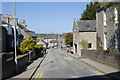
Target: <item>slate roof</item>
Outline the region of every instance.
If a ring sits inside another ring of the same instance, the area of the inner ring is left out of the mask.
[[[2,20],[2,24],[9,24],[7,22]]]
[[[57,36],[52,35],[48,35],[43,39],[57,39]]]
[[[57,43],[59,41],[55,40],[51,40],[50,43]]]
[[[77,20],[77,26],[79,31],[82,32],[95,32],[96,30],[96,20]]]
[[[22,29],[26,29],[26,27],[25,27],[19,23],[16,24]]]

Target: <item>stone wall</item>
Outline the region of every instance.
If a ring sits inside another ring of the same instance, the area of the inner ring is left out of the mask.
[[[26,54],[22,56],[17,59],[18,65],[18,69],[20,69],[29,63],[29,56],[30,55]]]
[[[88,58],[99,62],[110,66],[116,68],[120,70],[120,53],[116,52],[107,53],[106,51],[98,50],[82,50],[81,53],[82,51],[82,56]]]
[[[16,73],[16,67],[14,59],[14,53],[12,52],[10,53],[2,53],[0,54],[2,57],[2,63],[1,61],[2,65],[2,77],[3,79],[9,77],[10,77]]]
[[[79,41],[80,42],[83,40],[88,41],[86,42],[91,43],[91,48],[89,48],[87,49],[94,50],[92,49],[96,50],[96,41],[97,43],[96,38],[96,34],[98,33],[94,32],[80,32],[79,35],[80,36]],[[79,49],[83,49],[81,45]]]
[[[103,26],[104,28],[103,21],[103,11],[99,12],[96,12],[96,24],[97,38],[97,49],[103,49],[104,48],[104,44],[103,46],[104,43],[103,32]]]
[[[2,64],[2,66],[0,66],[0,71],[1,69],[0,76],[0,80],[1,78],[4,79],[8,78],[16,74],[17,70],[16,72],[16,66],[14,54],[13,52],[9,53],[1,53],[0,56],[0,61]],[[35,52],[34,51],[32,52],[32,51],[28,53],[30,54],[26,54],[17,58],[17,62],[18,66],[17,64],[18,70],[20,70],[26,66],[26,65],[30,63],[28,62],[36,58],[37,57]]]
[[[98,38],[97,42],[97,46],[99,47],[97,47],[100,51],[100,49],[107,50],[107,48],[112,49],[114,49],[120,51],[120,47],[119,40],[120,42],[119,36],[120,38],[119,33],[120,33],[119,26],[118,27],[119,23],[118,21],[118,25],[115,20],[114,20],[116,15],[115,14],[114,9],[116,8],[113,6],[110,7],[105,9],[101,9],[99,12],[99,9],[96,13],[96,21],[97,21],[96,25],[97,29],[96,27],[97,33],[97,40]]]

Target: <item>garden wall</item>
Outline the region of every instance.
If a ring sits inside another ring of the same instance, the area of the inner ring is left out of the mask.
[[[0,73],[0,79],[3,78],[1,79],[5,79],[12,76],[16,74],[16,66],[14,54],[13,52],[9,53],[1,53],[0,56],[0,62],[3,64],[0,66],[0,70],[2,70]],[[35,52],[33,51],[32,51],[30,52],[28,53],[30,54],[26,54],[17,58],[18,70],[20,70],[25,67],[26,67],[27,64],[29,64],[29,62],[37,57]]]
[[[99,62],[107,65],[111,66],[120,70],[120,53],[118,52],[113,52],[109,53],[101,50],[82,50],[81,52],[83,57],[85,57]]]

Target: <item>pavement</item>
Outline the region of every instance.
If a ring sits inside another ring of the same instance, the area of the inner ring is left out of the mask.
[[[46,53],[44,56],[39,58],[36,60],[34,60],[31,64],[30,62],[30,66],[29,64],[25,69],[25,70],[13,77],[7,80],[12,80],[21,79],[30,80],[36,71],[39,67],[42,62],[46,56]]]
[[[105,74],[108,74],[113,77],[119,80],[120,80],[120,73],[118,69],[112,67],[105,64],[100,63],[96,61],[86,58],[84,58],[76,54],[67,53],[66,51],[66,55],[67,54],[78,60],[79,60],[87,64],[88,65],[92,66],[93,67],[99,71]],[[63,52],[65,52],[64,50]]]

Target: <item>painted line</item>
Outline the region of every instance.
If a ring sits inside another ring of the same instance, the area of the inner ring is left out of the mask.
[[[105,74],[98,71],[93,71],[95,74],[100,75],[104,75],[102,77],[106,79],[113,80],[111,77],[105,75]]]
[[[47,55],[46,53],[43,58],[40,62],[39,64],[33,73],[29,79],[30,80],[31,80],[34,75],[40,66],[46,57]]]
[[[97,71],[93,71],[95,74],[100,75],[104,75],[104,73]]]
[[[42,73],[43,72],[39,73],[40,79],[42,77]]]
[[[35,78],[35,80],[40,80],[41,77],[42,79],[42,71],[41,73],[39,72],[38,72]]]
[[[35,80],[38,80],[39,74],[38,72],[35,78]]]

